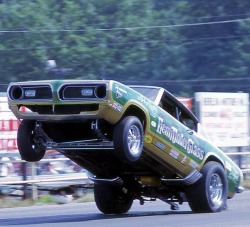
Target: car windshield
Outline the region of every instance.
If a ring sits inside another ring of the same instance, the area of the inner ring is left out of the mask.
[[[132,88],[141,94],[149,99],[153,102],[154,102],[157,97],[159,90],[159,88],[155,87],[137,87],[131,86]]]

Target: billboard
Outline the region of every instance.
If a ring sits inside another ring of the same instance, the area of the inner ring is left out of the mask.
[[[5,152],[13,151],[17,151],[17,131],[20,123],[10,110],[8,106],[7,97],[6,98],[6,93],[0,93],[0,153]]]
[[[195,112],[208,135],[214,144],[220,147],[234,147],[249,146],[249,93],[225,93],[203,92],[195,93]]]

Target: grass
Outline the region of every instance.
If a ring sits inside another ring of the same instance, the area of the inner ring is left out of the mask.
[[[30,199],[21,200],[20,198],[12,198],[5,196],[1,196],[0,199],[0,208],[4,208],[19,207],[25,207],[34,205],[34,202]]]
[[[52,195],[46,194],[39,196],[38,200],[36,201],[31,200],[33,199],[24,199],[6,196],[0,196],[0,208],[4,208],[21,207],[25,207],[35,205],[41,205],[58,204],[62,204],[70,202],[73,203],[78,203],[93,202],[94,200],[94,196],[92,191],[90,191],[81,196],[81,197],[73,199],[72,197],[69,197],[65,195]]]
[[[245,180],[242,185],[244,188],[249,190],[250,188],[250,180]]]

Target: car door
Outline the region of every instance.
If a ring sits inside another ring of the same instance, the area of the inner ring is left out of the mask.
[[[162,137],[168,148],[166,150],[168,155],[172,157],[171,164],[175,167],[182,170],[189,169],[187,172],[192,169],[200,167],[199,163],[200,164],[204,157],[204,153],[200,146],[199,140],[196,136],[197,127],[198,121],[194,115],[183,105],[176,99],[165,91],[159,103],[159,107],[163,110],[159,112],[157,133],[166,135]],[[162,126],[163,124],[165,129],[161,130]]]

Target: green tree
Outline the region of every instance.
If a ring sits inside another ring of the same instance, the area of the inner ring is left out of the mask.
[[[139,83],[165,86],[172,92],[176,94],[191,94],[195,91],[229,91],[246,90],[250,87],[241,80],[233,80],[237,78],[249,79],[249,46],[250,42],[247,30],[249,26],[248,13],[250,3],[237,0],[209,2],[202,0],[197,1],[183,0],[156,1],[130,0],[119,1],[115,0],[98,1],[94,0],[87,1],[83,0],[63,0],[59,1],[53,0],[1,0],[0,8],[0,84],[6,84],[12,81],[32,80],[58,78],[76,79],[113,79],[128,83]],[[45,62],[50,59],[56,60],[58,66],[57,73],[54,71],[49,73],[45,68]]]

